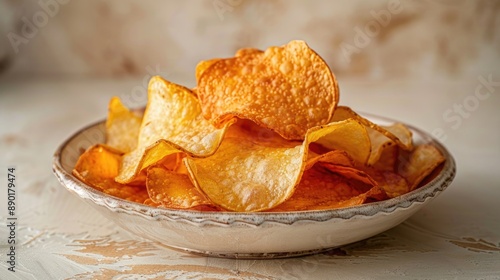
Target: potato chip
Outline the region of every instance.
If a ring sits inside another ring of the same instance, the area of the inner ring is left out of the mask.
[[[338,174],[348,179],[356,180],[365,184],[372,187],[377,185],[377,182],[373,179],[366,173],[361,170],[352,167],[339,165],[334,164],[326,162],[320,162],[319,165],[325,168],[331,172],[334,173]]]
[[[81,155],[77,162],[73,171],[73,174],[82,181],[91,186],[105,193],[113,196],[131,201],[142,203],[149,198],[148,194],[144,186],[139,186],[123,185],[114,181],[114,177],[118,174],[121,156],[120,153],[103,145],[96,145],[91,147]]]
[[[213,205],[191,182],[188,175],[179,173],[165,169],[164,167],[158,166],[153,166],[147,169],[147,191],[152,202],[161,204],[162,206],[167,208],[184,209],[190,208],[201,205]]]
[[[380,158],[384,150],[389,148],[391,146],[395,146],[395,142],[394,142],[390,139],[378,131],[371,128],[367,127],[367,131],[370,139],[371,147],[371,151],[370,156],[366,164],[371,166],[375,164]]]
[[[370,139],[365,127],[358,121],[353,119],[349,119],[339,122],[333,122],[330,124],[340,123],[344,123],[337,129],[335,137],[322,137],[315,141],[315,142],[330,150],[342,150],[348,153],[349,156],[354,160],[361,163],[366,163],[368,160],[371,153],[371,148]],[[318,128],[321,132],[321,127]]]
[[[254,142],[264,146],[281,147],[294,147],[301,144],[303,141],[295,141],[287,140],[282,137],[277,133],[270,129],[259,126],[254,122],[250,120],[242,119],[238,119],[236,123],[230,126],[227,131],[225,137],[241,138],[245,138],[250,139]]]
[[[220,61],[222,59],[218,58],[208,60],[200,61],[197,65],[195,70],[195,74],[197,83],[199,82],[201,76],[205,71],[207,69],[216,62]],[[235,54],[235,57],[238,57],[246,55],[262,53],[263,51],[253,48],[241,48],[243,49],[239,49]]]
[[[239,49],[235,54],[235,57],[239,57],[247,55],[255,54],[259,54],[264,52],[263,51],[255,48],[241,48],[243,49]]]
[[[303,147],[300,145],[295,148],[278,148],[262,146],[245,139],[235,138],[226,138],[216,153],[210,157],[198,159],[184,158],[185,164],[195,185],[201,190],[216,204],[226,209],[234,211],[258,211],[272,208],[290,196],[301,175]]]
[[[293,41],[282,47],[270,47],[264,52],[250,52],[242,51],[240,56],[215,62],[201,75],[197,88],[204,116],[218,126],[234,116],[251,120],[264,127],[274,130],[286,139],[297,140],[303,140],[307,130],[312,127],[328,123],[330,119],[338,101],[338,85],[327,64],[303,41]]]
[[[372,166],[376,169],[382,171],[388,171],[395,172],[398,157],[399,153],[399,147],[395,145],[388,145],[384,147],[380,153],[379,159],[370,166]]]
[[[170,154],[183,152],[195,157],[205,157],[214,153],[219,146],[227,129],[233,122],[229,120],[220,130],[213,127],[201,114],[201,108],[197,99],[189,89],[167,81],[159,77],[153,77],[149,83],[148,92],[148,102],[141,126],[136,149],[124,155],[119,173],[115,180],[121,183],[131,182],[144,169],[158,162]]]
[[[186,157],[184,161],[193,182],[212,202],[221,207],[233,211],[262,211],[272,208],[281,203],[291,196],[305,169],[309,143],[320,139],[332,143],[331,139],[335,138],[339,143],[341,138],[347,143],[366,132],[364,127],[355,120],[347,120],[309,129],[303,143],[292,148],[286,147],[275,147],[267,145],[262,145],[246,138],[225,138],[220,147],[215,154],[209,157],[197,159]],[[349,144],[343,144],[348,148],[355,148]],[[351,145],[356,145],[357,141],[353,141]],[[370,155],[368,150],[365,155]]]
[[[378,183],[381,188],[385,191],[389,198],[393,198],[404,194],[410,192],[410,187],[405,179],[401,176],[393,172],[385,171],[379,171],[371,175]]]
[[[145,200],[144,203],[146,205],[154,207],[158,207],[162,206],[161,203],[158,203],[154,202],[149,198]]]
[[[197,83],[198,83],[201,77],[201,76],[205,71],[207,69],[211,66],[216,62],[217,62],[222,59],[209,59],[211,60],[200,61],[197,65],[195,71],[195,75]]]
[[[437,167],[445,160],[444,156],[441,153],[434,145],[428,144],[423,144],[417,146],[409,155],[407,159],[403,157],[400,157],[400,162],[398,168],[398,173],[408,181],[410,191],[416,189],[422,180],[426,177]]]
[[[283,203],[268,211],[276,212],[335,209],[363,204],[368,198],[373,196],[379,198],[385,194],[378,187],[374,187],[338,174],[323,171],[325,170],[316,166],[305,172],[300,182],[292,196]]]
[[[338,121],[347,119],[352,118],[357,120],[367,127],[379,132],[386,137],[393,141],[403,149],[406,150],[412,150],[413,146],[412,141],[412,134],[410,130],[405,126],[399,123],[389,126],[380,126],[364,118],[355,112],[351,108],[344,106],[338,106],[336,109],[332,118],[332,121]],[[378,147],[385,145],[385,138],[381,137],[382,138],[376,138],[373,140],[376,144],[377,147],[373,148],[374,152],[378,154]],[[374,133],[369,129],[370,138],[374,137]],[[372,163],[377,160],[372,160],[371,163]]]
[[[305,169],[309,169],[319,162],[329,163],[342,166],[346,166],[351,167],[355,164],[353,160],[345,151],[341,150],[334,150],[327,153],[320,155],[316,155],[308,158]],[[309,155],[313,152],[309,151]]]
[[[132,112],[122,104],[118,97],[113,97],[110,101],[108,108],[108,115],[106,123],[106,144],[109,146],[126,153],[131,151],[136,148],[142,117]]]

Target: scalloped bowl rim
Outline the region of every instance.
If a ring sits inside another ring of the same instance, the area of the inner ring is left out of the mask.
[[[93,203],[105,206],[114,211],[122,211],[131,214],[138,214],[155,219],[162,219],[175,220],[184,219],[194,223],[202,224],[207,221],[218,223],[224,227],[236,223],[258,226],[266,222],[290,224],[303,220],[324,221],[335,219],[350,219],[357,216],[372,216],[380,212],[390,213],[399,208],[407,208],[417,202],[423,202],[428,198],[433,197],[445,190],[454,178],[456,171],[455,161],[452,156],[444,146],[427,133],[413,126],[406,124],[414,133],[418,133],[426,138],[426,142],[431,142],[442,152],[446,159],[440,172],[431,180],[419,188],[403,195],[391,199],[343,208],[327,210],[316,210],[280,212],[208,212],[189,210],[160,208],[129,201],[106,194],[83,183],[62,166],[61,159],[61,154],[73,139],[83,132],[102,125],[106,122],[102,120],[88,125],[74,133],[57,148],[53,160],[53,171],[63,186],[84,199],[92,199]],[[363,113],[362,115],[388,122],[396,122],[395,120],[370,114]],[[70,181],[74,184],[65,184]],[[121,207],[116,208],[117,204]]]

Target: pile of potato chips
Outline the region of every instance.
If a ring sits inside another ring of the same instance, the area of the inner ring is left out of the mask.
[[[81,155],[73,171],[74,175],[87,184],[105,193],[124,199],[159,207],[208,211],[294,211],[332,209],[392,198],[416,189],[426,177],[443,162],[444,158],[437,148],[429,144],[413,146],[411,131],[402,124],[397,123],[390,126],[379,126],[362,117],[348,107],[338,105],[339,91],[336,79],[323,59],[303,41],[292,41],[281,47],[271,47],[264,51],[253,49],[241,49],[231,58],[201,61],[196,68],[197,88],[189,89],[155,76],[148,85],[148,102],[144,113],[139,114],[128,109],[116,97],[111,100],[106,124],[107,142],[91,147]]]

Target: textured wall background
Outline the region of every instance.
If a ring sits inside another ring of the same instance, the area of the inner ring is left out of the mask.
[[[303,39],[325,59],[337,75],[379,79],[408,77],[425,80],[448,76],[476,78],[480,74],[499,73],[500,57],[500,1],[492,0],[407,0],[338,1],[260,0],[196,0],[192,1],[128,0],[89,0],[85,1],[67,0],[0,0],[0,68],[3,76],[45,76],[49,75],[106,76],[118,77],[131,75],[138,76],[153,72],[172,77],[185,76],[193,77],[196,63],[202,59],[230,56],[240,47],[266,48],[271,45],[281,45],[293,39]]]

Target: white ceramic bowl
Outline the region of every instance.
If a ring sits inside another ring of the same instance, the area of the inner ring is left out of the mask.
[[[403,222],[442,192],[453,180],[456,170],[454,159],[446,149],[428,134],[410,126],[416,143],[431,142],[442,152],[446,159],[440,172],[427,184],[411,192],[396,198],[347,208],[332,210],[270,213],[203,212],[157,208],[120,199],[103,193],[85,184],[73,176],[71,172],[80,154],[91,145],[105,141],[104,122],[100,122],[84,128],[73,135],[60,146],[54,155],[53,170],[62,185],[95,208],[113,222],[125,229],[141,237],[158,242],[169,247],[195,253],[220,257],[241,258],[274,258],[298,256],[316,253],[365,239],[387,230]],[[390,119],[364,114],[364,116],[379,124],[394,123]]]

